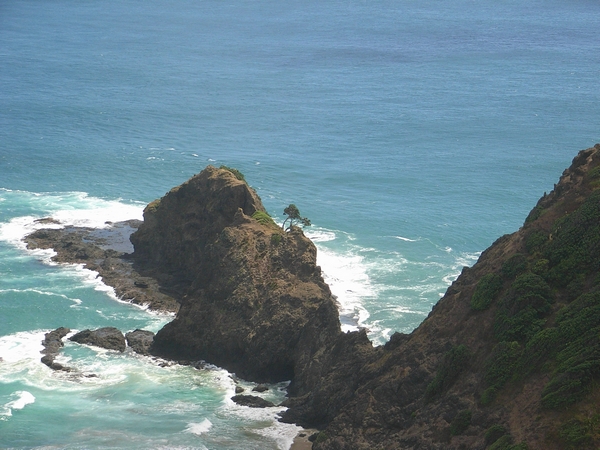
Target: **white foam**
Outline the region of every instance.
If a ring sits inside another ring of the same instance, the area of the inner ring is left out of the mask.
[[[110,223],[134,219],[141,220],[143,216],[143,207],[142,203],[134,204],[127,204],[116,200],[112,201],[89,197],[85,193],[45,194],[19,192],[18,195],[26,195],[32,207],[39,209],[41,214],[34,216],[29,215],[13,218],[8,222],[0,223],[0,240],[8,242],[23,249],[27,246],[21,240],[27,235],[41,228],[50,228],[55,229],[72,226],[95,228],[105,228],[110,227]],[[50,217],[60,223],[47,223],[35,221],[46,217]]]
[[[197,435],[201,435],[208,432],[211,428],[212,426],[212,422],[208,419],[204,419],[202,422],[198,423],[189,423],[185,430],[183,431]]]
[[[44,331],[39,330],[30,332],[20,332],[10,335],[0,337],[0,356],[3,360],[0,366],[0,374],[3,368],[7,366],[7,363],[17,363],[25,360],[40,359],[40,352],[43,348],[41,343],[44,338]]]
[[[8,417],[12,416],[12,410],[19,410],[23,409],[26,405],[35,403],[35,398],[30,392],[26,391],[15,391],[10,397],[15,399],[11,401],[0,407],[0,417],[3,416]]]
[[[82,300],[78,298],[72,298],[65,295],[47,291],[43,291],[38,289],[32,288],[28,288],[26,289],[0,289],[0,294],[7,293],[26,293],[31,292],[39,295],[59,297],[65,299],[74,303],[75,304],[71,306],[77,306],[81,304]]]
[[[394,236],[394,238],[407,242],[418,242],[418,240],[414,239],[407,238],[402,236]]]
[[[376,295],[375,290],[371,283],[363,257],[350,250],[343,253],[339,253],[319,244],[337,239],[335,232],[327,231],[320,231],[310,236],[315,241],[318,248],[317,263],[321,266],[324,280],[329,286],[333,295],[336,296],[343,332],[355,331],[362,326],[366,326],[370,314],[363,305],[363,298],[372,297]]]
[[[228,416],[241,423],[246,432],[258,435],[268,439],[275,443],[278,449],[283,450],[288,450],[291,446],[295,437],[302,428],[298,427],[297,425],[284,423],[278,421],[278,416],[288,408],[281,407],[261,408],[251,408],[235,404],[227,396],[226,405],[223,407],[222,414]],[[269,425],[257,427],[258,424],[267,424]]]

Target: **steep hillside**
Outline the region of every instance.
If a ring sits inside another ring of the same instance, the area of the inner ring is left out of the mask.
[[[575,449],[600,448],[600,228],[600,145],[579,153],[550,194],[544,195],[516,233],[502,237],[483,253],[472,269],[465,268],[424,322],[410,335],[395,334],[375,359],[361,366],[356,375],[360,380],[351,400],[317,438],[314,449],[475,449]],[[315,396],[326,395],[328,387],[323,384]]]
[[[334,300],[316,265],[316,249],[297,227],[285,233],[267,215],[254,191],[231,171],[210,167],[145,209],[144,223],[132,237],[135,264],[182,300],[176,319],[157,334],[152,352],[165,357],[205,359],[255,381],[291,380],[283,420],[322,429],[314,441],[315,450],[428,449],[600,449],[600,144],[579,153],[552,192],[543,196],[517,232],[499,238],[472,268],[465,268],[424,322],[410,335],[395,333],[385,346],[373,348],[364,331],[341,333]]]

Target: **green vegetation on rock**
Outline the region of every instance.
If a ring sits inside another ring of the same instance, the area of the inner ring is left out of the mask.
[[[501,277],[494,273],[490,273],[483,276],[478,283],[472,296],[471,301],[471,308],[478,311],[487,309],[502,289],[502,281]]]
[[[531,272],[526,272],[516,278],[501,300],[496,315],[494,327],[496,338],[500,341],[511,341],[526,342],[537,332],[541,330],[545,322],[544,317],[550,312],[550,308],[554,300],[550,287],[542,277]]]
[[[559,432],[559,437],[569,450],[577,450],[590,448],[590,446],[593,442],[594,438],[597,438],[600,432],[600,414],[596,414],[591,417],[583,420],[577,418],[569,420],[560,427]]]
[[[244,176],[239,170],[225,165],[222,165],[218,168],[225,170],[226,170],[233,174],[238,180],[246,182],[244,181],[246,181]]]
[[[252,214],[252,218],[259,222],[259,223],[263,225],[272,227],[279,228],[268,213],[261,211],[257,211]]]
[[[444,357],[437,371],[436,375],[432,381],[427,387],[425,393],[425,401],[428,402],[444,392],[451,387],[458,378],[461,372],[467,368],[471,354],[468,348],[463,344],[452,348]]]
[[[296,205],[292,204],[285,208],[283,213],[287,216],[282,225],[282,229],[286,229],[285,227],[289,220],[287,230],[291,229],[292,226],[299,224],[305,227],[311,225],[311,221],[305,217],[301,217],[300,212]]]
[[[509,279],[513,279],[520,274],[524,272],[527,268],[527,259],[525,255],[520,253],[517,253],[504,262],[501,269],[503,274],[504,278]]]
[[[463,410],[458,413],[452,421],[450,425],[450,434],[454,436],[463,434],[469,426],[471,424],[472,414],[471,410]]]

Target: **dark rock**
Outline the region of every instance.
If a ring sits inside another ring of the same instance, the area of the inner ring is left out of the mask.
[[[149,355],[149,349],[153,342],[154,337],[154,333],[150,331],[136,329],[135,331],[126,333],[125,336],[128,346],[132,348],[135,352],[144,355]]]
[[[71,330],[65,327],[61,327],[44,335],[46,336],[42,342],[44,348],[40,352],[45,355],[41,358],[41,362],[54,370],[71,371],[71,369],[60,364],[54,361],[57,356],[64,345],[62,341],[63,337],[67,335]]]
[[[181,308],[175,320],[157,333],[151,351],[155,355],[175,360],[185,358],[206,360],[251,381],[274,382],[296,379],[296,390],[310,389],[301,381],[306,378],[303,374],[310,363],[315,373],[319,370],[310,356],[341,332],[335,302],[316,265],[316,248],[296,226],[287,234],[275,223],[262,223],[250,217],[256,212],[264,213],[264,207],[255,192],[243,181],[238,180],[231,172],[209,166],[202,172],[147,206],[144,212],[144,222],[130,238],[134,246],[133,260],[142,270],[182,293]]]
[[[42,218],[34,220],[35,223],[46,224],[60,224],[61,222],[55,219],[50,217],[45,217],[47,218]]]
[[[236,394],[240,394],[244,392],[245,390],[244,388],[240,386],[236,386],[235,388],[235,392]]]
[[[172,292],[168,293],[161,289],[157,281],[140,275],[134,268],[127,252],[132,252],[132,247],[129,238],[129,234],[138,227],[140,222],[135,220],[112,223],[110,228],[96,229],[69,226],[59,229],[44,229],[38,230],[23,238],[29,249],[53,249],[57,254],[51,258],[57,262],[82,264],[87,268],[98,272],[104,283],[113,287],[118,297],[136,304],[148,306],[149,309],[172,312],[176,312],[180,306]]]
[[[256,386],[252,389],[253,392],[257,392],[261,393],[269,390],[269,389],[266,385],[262,384],[260,384]]]
[[[82,331],[69,338],[69,340],[82,344],[92,345],[112,350],[116,350],[121,352],[125,351],[126,345],[125,337],[123,335],[121,331],[113,327],[105,327],[93,331],[88,329]]]
[[[54,354],[58,353],[60,349],[64,346],[62,339],[71,331],[69,328],[62,327],[45,334],[45,339],[41,342],[44,348],[40,353],[47,354]]]
[[[277,405],[260,397],[251,395],[236,395],[230,399],[236,403],[242,406],[246,406],[254,408],[260,408],[273,407]]]

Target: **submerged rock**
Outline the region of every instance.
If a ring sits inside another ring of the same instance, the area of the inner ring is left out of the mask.
[[[258,408],[275,407],[275,404],[260,397],[251,395],[236,395],[231,398],[232,402],[233,401],[237,404],[254,408]]]

